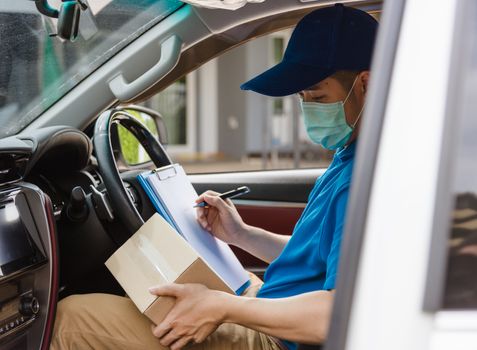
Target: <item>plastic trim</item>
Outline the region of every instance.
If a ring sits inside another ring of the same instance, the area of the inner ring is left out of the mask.
[[[50,237],[51,251],[50,261],[51,267],[51,282],[48,312],[42,340],[41,350],[49,350],[55,319],[58,299],[59,283],[59,273],[58,250],[58,244],[56,234],[56,228],[54,216],[53,217],[52,203],[49,197],[45,194],[43,194],[44,200],[44,207],[47,218]]]

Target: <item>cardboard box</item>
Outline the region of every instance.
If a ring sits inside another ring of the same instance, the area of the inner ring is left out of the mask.
[[[227,285],[196,252],[183,237],[160,216],[156,213],[124,244],[107,260],[105,264],[141,312],[156,324],[160,323],[174,305],[175,299],[171,297],[157,297],[149,293],[148,289],[153,286],[169,283],[202,283],[210,289],[219,290],[230,293],[234,293]]]

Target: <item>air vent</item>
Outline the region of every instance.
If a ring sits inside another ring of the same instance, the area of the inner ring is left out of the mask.
[[[28,156],[22,153],[0,153],[0,185],[4,184],[11,183],[18,181],[22,179],[25,172],[27,161],[28,163]]]

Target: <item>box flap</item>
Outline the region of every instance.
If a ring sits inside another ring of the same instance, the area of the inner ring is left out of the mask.
[[[173,282],[198,258],[197,254],[189,245],[161,216],[156,213],[124,244],[106,261],[106,265],[111,272],[141,312],[145,311],[150,304],[155,300],[156,296],[149,294],[148,287]]]

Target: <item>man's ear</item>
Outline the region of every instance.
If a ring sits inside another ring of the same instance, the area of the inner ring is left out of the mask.
[[[359,81],[362,88],[362,93],[364,97],[366,96],[368,88],[369,79],[370,71],[363,71],[359,73],[358,77],[358,81]]]

